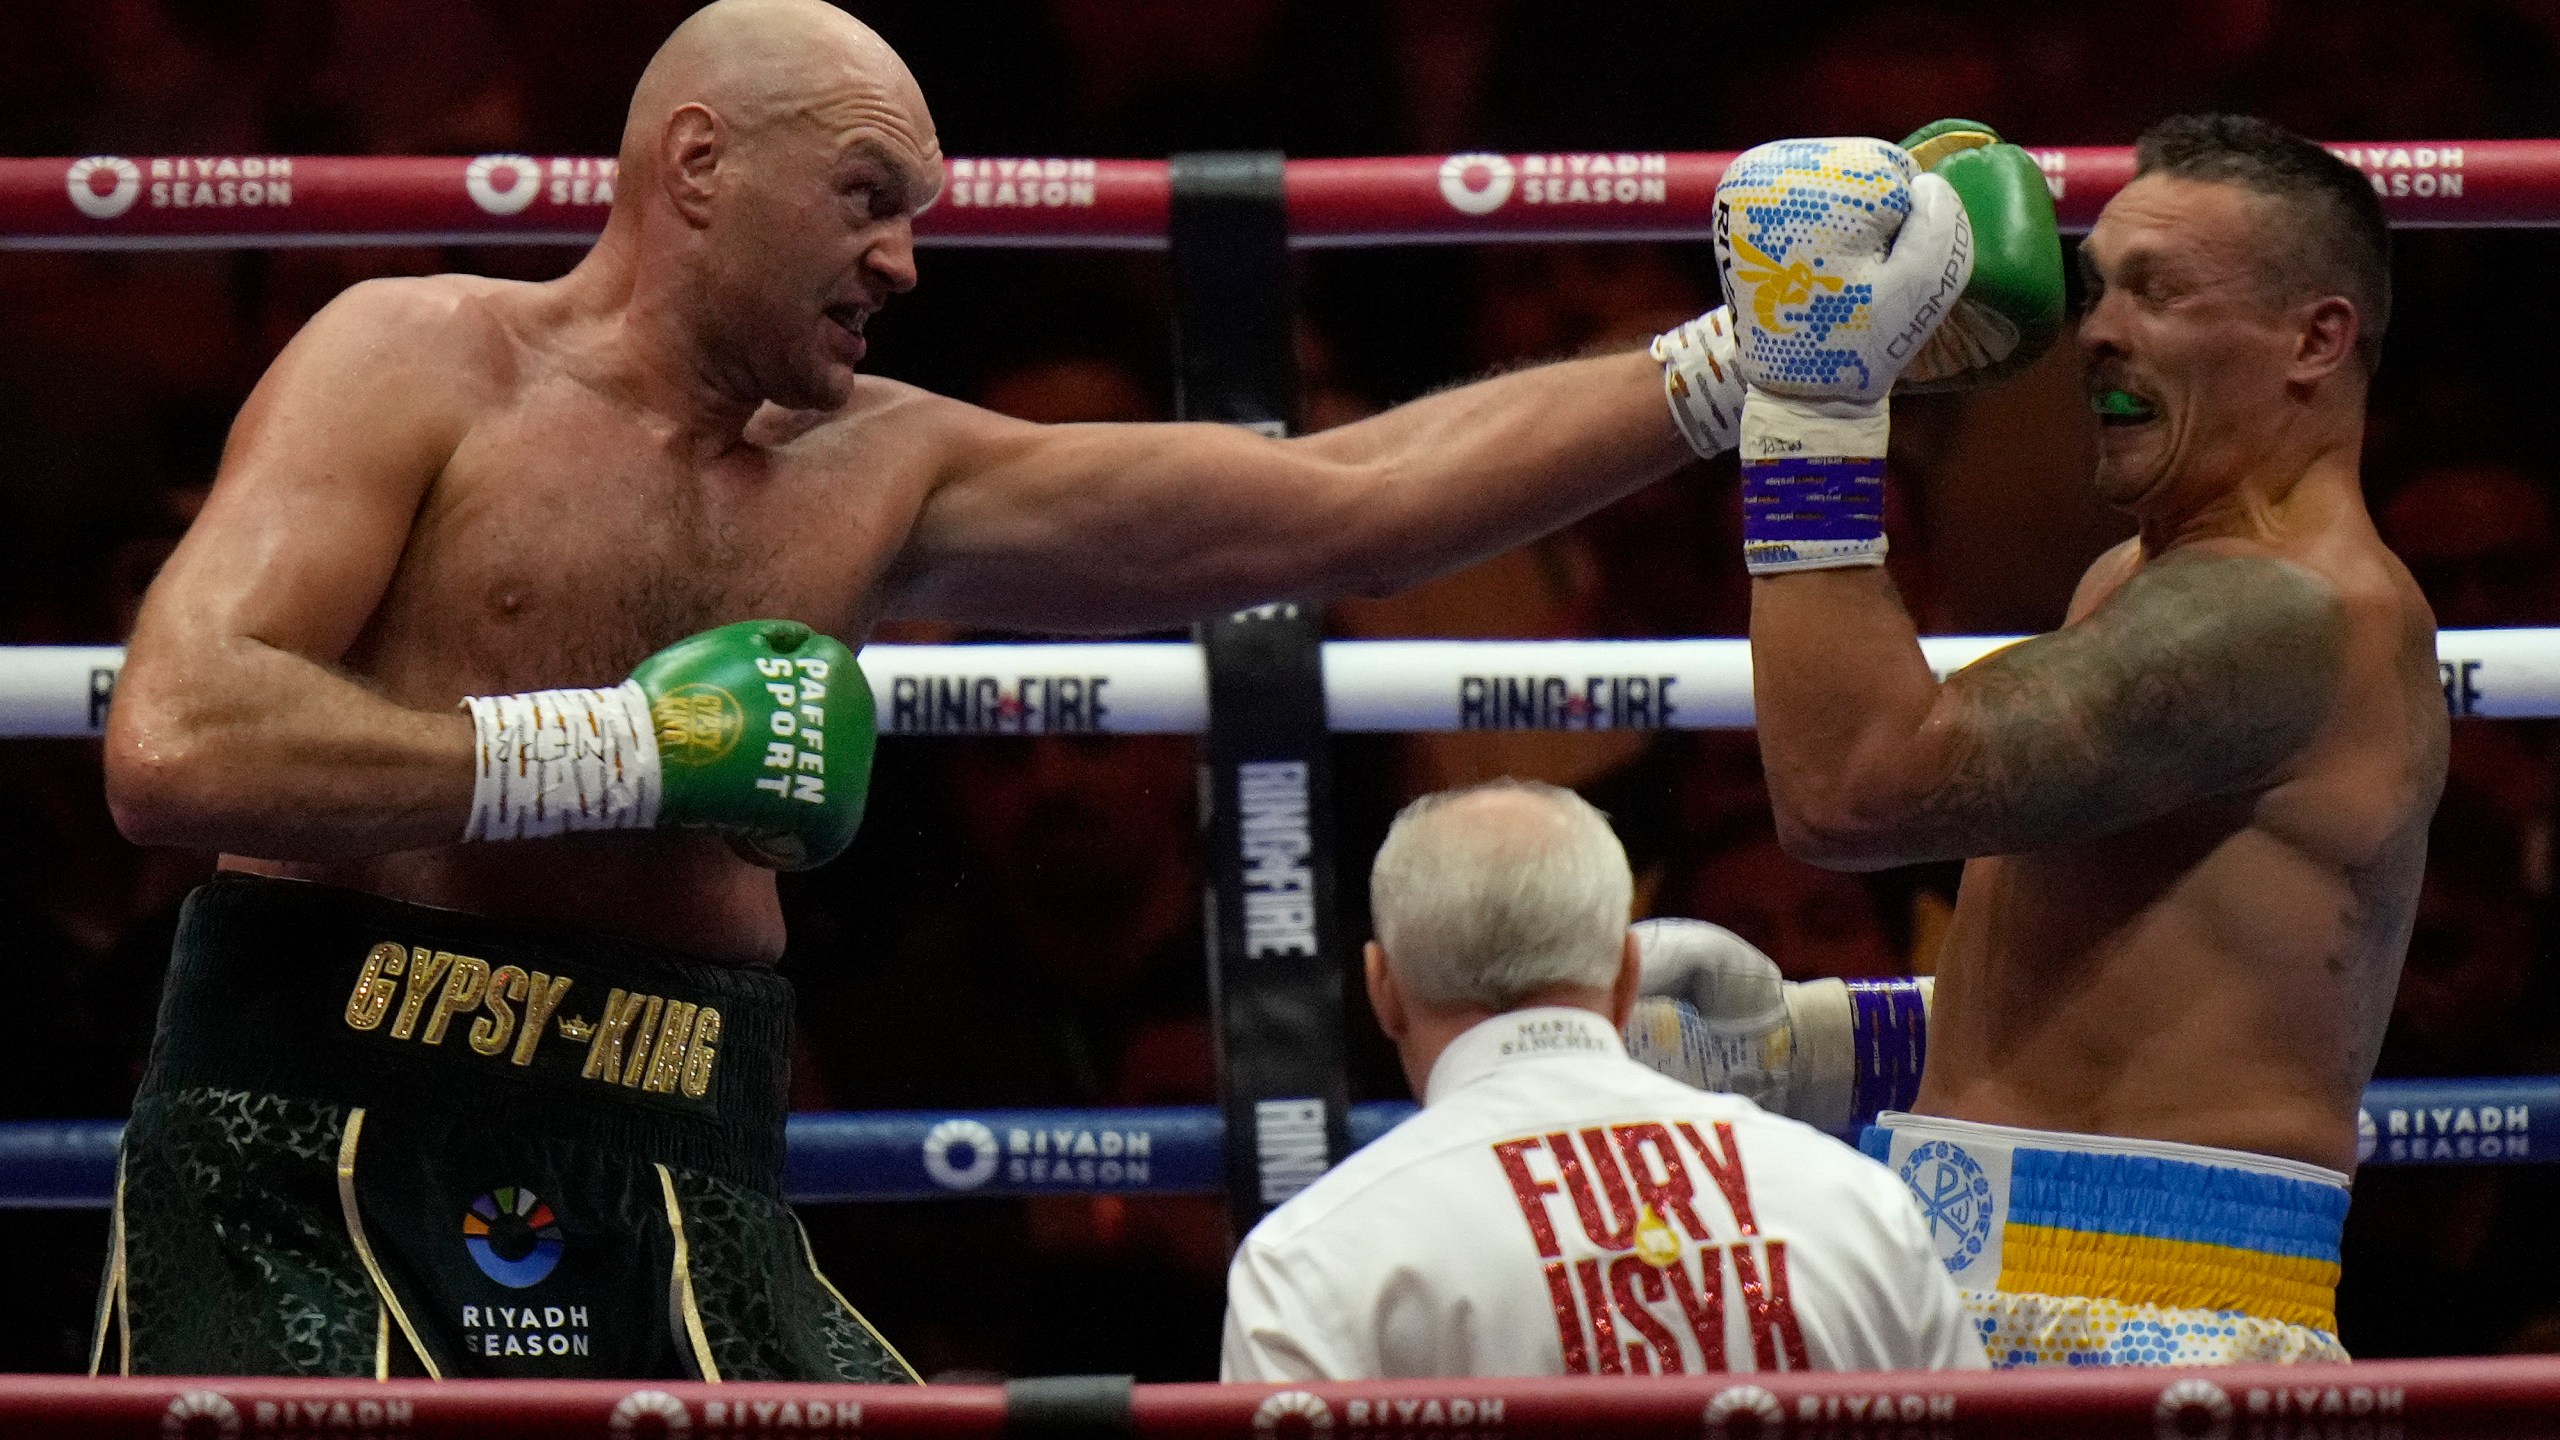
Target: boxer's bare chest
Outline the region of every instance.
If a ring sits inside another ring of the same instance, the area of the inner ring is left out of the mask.
[[[2338,1166],[2353,1154],[2352,1107],[2387,1019],[2423,862],[2425,826],[2444,767],[2444,717],[2423,605],[2383,555],[2339,559],[2316,551],[2296,558],[2344,596],[2343,670],[2327,722],[2273,786],[2199,800],[2116,833],[2035,853],[1971,860],[1941,965],[1940,1026],[1933,1021],[1929,1107],[2003,1124],[2106,1130],[2252,1149]],[[2076,602],[2074,620],[2096,608],[2123,577]]]
[[[904,445],[860,446],[847,435],[758,423],[745,442],[708,456],[682,443],[662,424],[566,378],[540,375],[475,422],[426,494],[396,573],[347,663],[403,699],[444,700],[457,693],[616,683],[642,658],[682,637],[732,620],[773,617],[801,620],[856,644],[869,623],[875,589],[911,527],[921,491]]]

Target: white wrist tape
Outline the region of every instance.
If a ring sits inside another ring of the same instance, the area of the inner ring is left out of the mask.
[[[1927,1017],[1934,993],[1934,977],[1848,982],[1832,978],[1787,984],[1786,991],[1793,1082],[1784,1113],[1833,1134],[1852,1134],[1884,1109],[1903,1109],[1917,1091],[1925,1049]]]
[[[1743,385],[1727,309],[1720,307],[1654,339],[1649,353],[1662,364],[1665,392],[1675,424],[1692,449],[1703,458],[1713,458],[1735,447],[1742,411]]]
[[[473,805],[463,838],[470,841],[528,839],[576,831],[647,828],[655,824],[661,797],[660,757],[648,700],[636,682],[608,690],[562,689],[466,698],[462,703],[472,716],[479,743]]]
[[[1884,469],[1890,426],[1886,401],[1796,399],[1752,387],[1742,408],[1739,440],[1746,565],[1755,576],[1810,569],[1882,565],[1888,549],[1884,523]]]

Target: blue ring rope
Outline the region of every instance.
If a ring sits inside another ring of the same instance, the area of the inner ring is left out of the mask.
[[[804,1203],[1071,1194],[1212,1194],[1221,1193],[1223,1118],[1212,1106],[1121,1109],[802,1113],[791,1117],[785,1183],[790,1199]],[[2367,1091],[2361,1118],[2363,1164],[2370,1166],[2560,1163],[2560,1076],[2531,1077],[2376,1081]],[[112,1199],[120,1121],[0,1122],[0,1209],[103,1208]],[[1366,1144],[1414,1111],[1410,1103],[1354,1105],[1349,1122],[1354,1148]]]

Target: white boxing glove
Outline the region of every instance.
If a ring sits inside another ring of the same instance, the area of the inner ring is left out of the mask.
[[[1724,927],[1693,919],[1655,919],[1634,925],[1639,944],[1640,996],[1624,1033],[1630,1055],[1658,1071],[1704,1090],[1735,1094],[1835,1134],[1849,1134],[1884,1110],[1906,1107],[1918,1087],[1933,982],[1928,978],[1849,982],[1833,979],[1787,983],[1772,959]]]
[[[1747,386],[1740,422],[1746,561],[1754,574],[1882,563],[1885,551],[1882,494],[1890,390],[1961,297],[1972,271],[1972,232],[1961,199],[1941,176],[1920,172],[1908,153],[1881,139],[1843,138],[1775,142],[1742,153],[1720,180],[1715,202],[1714,236],[1719,270],[1734,329],[1735,361]]]
[[[1775,1112],[1785,1113],[1791,1084],[1791,1027],[1785,999],[1786,982],[1771,958],[1724,927],[1693,919],[1653,919],[1632,926],[1639,944],[1640,996],[1624,1033],[1631,1055],[1655,1069],[1701,1089],[1744,1096]]]

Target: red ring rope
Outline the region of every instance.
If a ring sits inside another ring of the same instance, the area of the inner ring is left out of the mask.
[[[1707,1437],[1972,1437],[1976,1436],[2189,1437],[2435,1436],[2548,1433],[2560,1415],[2560,1359],[2511,1357],[2185,1371],[2130,1369],[2019,1373],[1797,1374],[1660,1378],[1401,1382],[1303,1387],[1170,1385],[1136,1388],[1133,1429],[1144,1440],[1384,1440],[1388,1437]],[[1006,1393],[997,1387],[875,1387],[490,1381],[459,1382],[19,1377],[0,1380],[0,1434],[171,1440],[256,1435],[354,1433],[471,1436],[483,1440],[680,1435],[699,1440],[739,1435],[993,1437],[1006,1433]]]
[[[101,156],[0,160],[0,248],[206,248],[316,244],[483,242],[586,243],[601,227],[615,174],[611,160],[570,157]],[[1703,238],[1714,185],[1731,156],[1724,153],[1562,153],[1293,160],[1287,170],[1289,224],[1298,245],[1333,246],[1485,240]],[[925,243],[1070,247],[1162,247],[1168,216],[1167,166],[1158,160],[954,159],[945,198],[918,222]],[[2373,177],[2397,226],[2560,226],[2560,140],[2387,142],[2334,147]],[[2039,149],[2066,228],[2084,229],[2131,173],[2131,151],[2119,147]]]

